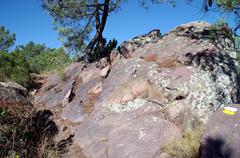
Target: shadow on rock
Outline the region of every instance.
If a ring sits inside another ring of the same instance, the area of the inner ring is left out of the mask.
[[[2,116],[1,114],[0,121],[0,157],[48,157],[49,152],[53,153],[56,151],[55,146],[54,140],[54,136],[58,133],[58,129],[55,123],[49,118],[53,115],[51,111],[47,110],[40,111],[36,112],[23,113],[18,115],[14,115],[6,110]]]
[[[225,75],[225,79],[229,77],[230,81],[234,84],[231,85],[234,86],[234,90],[229,90],[233,92],[230,94],[232,99],[233,103],[239,103],[240,101],[240,92],[238,87],[240,87],[240,83],[239,72],[238,72],[236,64],[236,60],[226,53],[220,52],[216,50],[212,49],[207,49],[194,53],[187,53],[186,56],[186,60],[183,64],[188,65],[196,66],[200,67],[202,70],[211,72],[211,74],[215,82],[218,83],[220,79],[221,80],[222,80],[219,76]],[[218,95],[222,95],[224,96],[223,90],[220,90],[220,94]],[[230,85],[226,85],[227,89],[231,86]]]
[[[51,138],[57,134],[58,134],[58,129],[54,121],[53,121],[49,118],[53,115],[51,111],[47,110],[42,110],[44,111],[38,111],[32,119],[33,122],[30,128],[32,130],[31,133],[31,137],[33,142],[36,143],[35,146],[41,142],[41,139],[45,137],[47,137],[47,139],[53,139]]]
[[[207,138],[201,146],[200,149],[200,158],[231,158],[232,156],[232,151],[231,149],[226,147],[226,144],[223,139],[219,138]]]

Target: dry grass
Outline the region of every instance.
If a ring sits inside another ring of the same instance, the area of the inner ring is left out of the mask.
[[[39,145],[38,144],[37,153],[38,157],[47,158],[57,158],[61,155],[60,154],[58,150],[56,145],[54,143],[54,146],[49,146],[49,141],[48,136],[44,136],[41,141]]]
[[[180,66],[183,64],[179,63],[179,62],[176,58],[176,57],[172,55],[173,56],[170,56],[163,60],[160,60],[158,55],[156,54],[149,54],[143,59],[148,62],[153,62],[157,63],[159,68],[175,68]]]
[[[42,157],[54,157],[52,153],[57,154],[56,148],[54,148],[54,144],[55,144],[53,140],[54,136],[59,132],[54,122],[48,118],[53,114],[49,111],[40,111],[36,112],[34,109],[30,109],[23,111],[13,111],[6,109],[0,108],[1,113],[0,122],[0,157],[37,157],[35,158]]]
[[[158,62],[158,67],[161,68],[175,68],[181,66],[181,65],[176,58],[172,57],[168,57],[168,58],[161,62]]]
[[[82,107],[84,112],[87,113],[92,113],[90,112],[94,111],[95,107],[95,103],[97,98],[100,94],[94,94],[96,95],[92,94],[89,94],[88,97],[88,99],[83,103]]]
[[[167,153],[172,156],[178,158],[197,158],[199,157],[199,153],[200,139],[202,135],[203,130],[202,127],[198,127],[191,130],[185,131],[184,131],[181,137],[180,137],[165,145],[161,148],[163,152]]]
[[[62,67],[56,70],[56,71],[58,75],[62,81],[66,81],[67,79],[67,77],[65,73],[65,69],[66,68]]]

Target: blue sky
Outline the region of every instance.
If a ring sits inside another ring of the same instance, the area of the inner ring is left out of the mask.
[[[119,43],[135,36],[146,33],[153,29],[159,28],[164,34],[178,25],[188,22],[202,20],[212,23],[216,22],[222,15],[212,12],[208,13],[204,17],[204,13],[200,11],[201,5],[201,0],[195,0],[195,2],[191,4],[187,4],[185,0],[178,0],[175,8],[167,4],[159,5],[150,5],[148,9],[145,9],[138,5],[138,0],[128,0],[128,2],[121,5],[121,9],[119,11],[111,13],[106,25],[104,35],[108,39],[116,38]],[[41,0],[0,0],[0,25],[4,26],[12,32],[16,34],[16,45],[22,45],[28,43],[29,41],[33,41],[37,43],[45,43],[49,47],[57,47],[61,46],[61,42],[58,39],[57,31],[53,30],[52,19],[41,7]],[[234,26],[233,17],[226,17],[230,24]]]

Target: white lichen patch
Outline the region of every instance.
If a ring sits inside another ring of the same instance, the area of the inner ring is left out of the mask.
[[[188,99],[192,106],[192,109],[198,109],[198,110],[202,109],[209,108],[210,105],[216,97],[216,87],[214,81],[213,81],[210,73],[199,69],[195,69],[192,73],[191,78],[188,82],[184,83],[179,89],[182,91],[190,91],[190,93]]]
[[[158,121],[158,117],[153,116],[152,119],[153,122],[157,122]]]
[[[139,132],[139,140],[141,140],[145,137],[146,133],[142,130],[144,129],[140,129]]]
[[[230,77],[228,75],[221,73],[223,74],[219,74],[217,77],[216,81],[219,85],[220,86],[222,87],[220,88],[227,88],[231,83]]]
[[[167,87],[169,85],[170,81],[169,74],[168,76],[169,70],[165,69],[167,70],[163,70],[165,71],[160,73],[155,69],[151,70],[150,69],[147,75],[149,76],[147,77],[154,81],[156,86],[161,87]]]
[[[210,111],[213,111],[212,112],[216,110],[221,106],[232,101],[229,98],[229,93],[227,88],[231,83],[229,77],[223,73],[218,75],[216,80],[213,79],[211,72],[201,70],[201,69],[197,68],[192,70],[191,79],[183,84],[178,86],[177,89],[183,92],[189,92],[189,95],[185,98],[183,102],[187,105],[191,105],[191,109],[195,111],[200,118],[204,121],[208,116]],[[173,102],[169,104],[178,104],[178,102]],[[226,92],[225,96],[220,94],[225,92],[226,90]]]
[[[125,112],[134,111],[143,106],[146,102],[147,101],[141,98],[137,98],[134,100],[130,101],[126,103],[118,104],[113,104],[108,107],[108,111],[109,110],[113,112],[119,113],[121,112]]]

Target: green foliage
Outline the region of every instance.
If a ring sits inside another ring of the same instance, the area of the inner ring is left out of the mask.
[[[240,30],[240,1],[238,0],[204,0],[203,3],[203,7],[206,12],[210,10],[209,8],[214,8],[214,11],[218,11],[226,13],[230,13],[234,15],[235,16],[235,20],[236,26],[234,29],[235,33],[239,28]],[[193,0],[189,0],[191,1]]]
[[[216,0],[216,4],[221,8],[226,11],[232,11],[237,8],[240,4],[240,1],[238,0]]]
[[[12,53],[0,52],[0,75],[0,81],[13,81],[25,86],[27,85],[30,79],[30,76],[29,67],[23,55],[15,52]]]
[[[6,116],[7,112],[7,110],[3,108],[0,108],[0,119],[4,118]]]
[[[92,32],[94,27],[97,26],[96,21],[99,17],[99,21],[101,24],[101,20],[103,12],[105,5],[102,1],[82,0],[58,0],[54,1],[50,0],[43,0],[43,6],[46,11],[53,17],[54,21],[54,25],[58,32],[62,41],[63,41],[64,45],[73,50],[78,51],[82,51],[85,42],[89,40],[90,33]],[[106,0],[103,2],[109,2],[109,13],[117,9],[119,5],[122,0]],[[98,18],[96,18],[96,14],[99,14]]]
[[[18,46],[15,51],[17,53],[22,55],[25,59],[29,66],[29,71],[35,73],[41,73],[46,71],[50,71],[58,68],[59,67],[65,66],[71,61],[70,57],[66,54],[63,48],[56,49],[52,49],[48,48],[43,44],[36,44],[32,42],[30,42],[24,46]]]
[[[209,31],[208,38],[215,42],[218,40],[221,42],[220,38],[226,38],[231,40],[234,45],[234,50],[232,51],[236,51],[237,58],[238,64],[240,61],[240,36],[237,35],[233,33],[227,24],[224,20],[220,20],[220,21],[213,25],[212,26]],[[239,74],[240,72],[240,66],[239,64],[237,70]]]
[[[37,55],[39,55],[46,51],[48,48],[43,44],[35,44],[35,43],[31,41],[32,42],[30,42],[23,46],[24,45],[20,46],[17,46],[16,50],[14,51],[18,51],[20,53],[24,54],[24,55],[26,59],[26,60],[30,60],[32,58]]]
[[[59,68],[64,67],[70,63],[72,61],[70,57],[65,53],[63,48],[58,48],[60,49],[49,49],[42,53],[33,57],[28,61],[31,72],[40,73],[46,72],[48,71],[52,71]]]
[[[107,42],[105,38],[104,38],[101,43],[101,45],[97,45],[94,49],[92,53],[90,55],[90,60],[94,61],[99,59],[103,57],[109,57],[110,54],[113,49],[116,48],[117,44],[117,40],[115,39],[110,40],[107,44],[106,42]]]
[[[209,33],[208,36],[209,39],[218,44],[221,44],[221,39],[223,39],[223,38],[231,40],[234,46],[233,50],[230,51],[236,51],[236,59],[240,64],[240,36],[239,36],[232,31],[224,20],[220,20],[220,21],[213,25],[211,27],[208,33]],[[238,73],[240,73],[240,65],[239,63],[237,69]]]
[[[218,41],[222,42],[221,40],[222,38],[232,40],[230,41],[234,42],[234,34],[228,25],[224,20],[225,19],[222,19],[220,20],[216,23],[211,26],[208,32],[208,38],[214,42]]]
[[[168,3],[174,7],[176,6],[176,0],[150,0],[152,1],[146,0],[138,0],[139,4],[145,8],[147,9],[149,5],[149,3],[157,4]]]
[[[9,34],[11,33],[2,26],[0,26],[0,51],[8,51],[9,48],[14,45],[15,41],[15,34]]]
[[[240,51],[240,36],[235,35],[234,40],[235,38],[235,48],[239,53]]]
[[[60,67],[64,67],[72,61],[72,60],[65,52],[63,48],[56,49],[52,49],[48,48],[41,44],[36,44],[32,42],[31,42],[23,46],[18,46],[16,49],[9,53],[1,51],[0,52],[0,81],[12,81],[20,84],[24,86],[28,87],[31,77],[30,73],[42,73],[48,71],[52,71],[57,69]]]
[[[83,48],[86,54],[91,56],[90,58],[96,59],[100,56],[100,52],[104,53],[103,49],[105,49],[104,45],[101,44],[103,37],[103,33],[107,19],[110,13],[117,10],[122,2],[126,2],[127,0],[75,0],[43,0],[43,7],[53,18],[55,27],[58,31],[61,40],[65,46],[77,52],[83,52]],[[175,6],[175,0],[137,0],[143,7],[147,8],[149,2],[155,4],[169,3]],[[91,41],[89,42],[91,32],[96,32]],[[85,43],[88,43],[87,47],[85,49]]]
[[[79,30],[78,28],[75,28],[59,27],[58,32],[60,36],[60,41],[63,42],[64,46],[64,47],[68,48],[70,52],[74,52],[76,54],[80,54],[79,52],[83,51],[84,50],[86,46],[85,47],[84,39],[88,40],[88,36],[87,35],[91,32],[90,28],[85,28],[85,30],[83,34],[83,30]]]
[[[240,61],[240,36],[235,35],[234,39],[235,43],[234,42],[235,50],[237,53],[238,69],[237,67],[237,70],[240,75],[240,63],[239,65]]]

